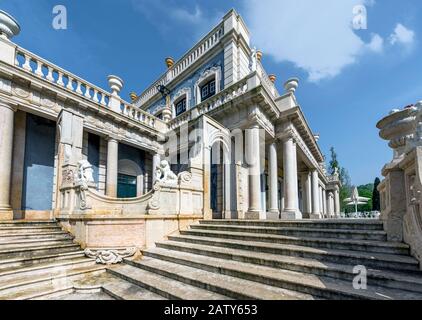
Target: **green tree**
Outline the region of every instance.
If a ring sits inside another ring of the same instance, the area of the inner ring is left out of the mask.
[[[346,212],[346,206],[343,199],[350,197],[352,188],[351,184],[351,180],[350,176],[346,168],[340,166],[334,147],[331,147],[330,151],[331,155],[331,159],[329,163],[328,169],[328,173],[332,175],[336,172],[336,168],[337,169],[342,186],[339,193],[340,201],[341,211]]]
[[[381,182],[379,178],[377,177],[374,182],[374,186],[372,196],[372,210],[375,211],[380,211],[380,194],[378,190],[378,187]]]

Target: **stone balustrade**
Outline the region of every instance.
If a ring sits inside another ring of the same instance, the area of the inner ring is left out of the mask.
[[[277,98],[281,96],[280,95],[273,82],[270,80],[268,75],[265,70],[260,61],[258,61],[257,64],[257,73],[260,79],[262,84],[266,89],[273,97],[273,98]]]
[[[62,88],[77,94],[95,103],[99,103],[104,106],[108,106],[109,101],[111,94],[104,90],[92,84],[38,56],[24,49],[18,47],[16,50],[16,54],[15,65],[32,74],[38,77],[46,80]]]
[[[22,48],[16,47],[15,66],[37,77],[45,80],[63,89],[79,96],[82,98],[87,99],[91,102],[111,109],[111,100],[117,98],[121,105],[120,109],[122,114],[131,119],[150,127],[161,131],[166,129],[166,124],[154,116],[134,106],[117,96],[115,97],[110,93],[67,71],[40,57]]]
[[[215,28],[200,42],[194,47],[185,54],[177,63],[155,82],[141,95],[136,103],[139,107],[143,105],[153,97],[158,94],[158,86],[163,85],[167,85],[169,83],[202,57],[220,42],[220,40],[224,34],[224,24],[222,23]]]
[[[189,110],[183,113],[169,122],[169,129],[174,130],[178,128],[184,124],[197,118],[202,115],[206,114],[211,111],[221,106],[252,89],[248,87],[248,81],[251,77],[256,75],[253,73],[208,99]]]

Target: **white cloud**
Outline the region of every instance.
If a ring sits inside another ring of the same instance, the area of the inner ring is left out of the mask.
[[[383,51],[384,45],[384,40],[380,35],[376,34],[372,34],[371,42],[366,45],[368,49],[372,51],[377,53],[381,53]]]
[[[314,82],[339,75],[346,66],[354,64],[362,54],[369,51],[376,52],[381,52],[383,47],[383,39],[378,35],[373,35],[370,43],[365,43],[355,32],[351,26],[354,6],[363,4],[367,6],[375,4],[373,0],[368,1],[362,0],[298,0],[294,1],[288,0],[267,0],[264,5],[262,0],[247,0],[245,4],[246,18],[249,24],[254,43],[266,54],[271,55],[277,62],[289,61],[308,72],[309,80]]]
[[[394,45],[398,43],[406,45],[410,45],[414,43],[415,32],[412,30],[408,29],[400,23],[398,23],[395,28],[389,39],[391,44]]]

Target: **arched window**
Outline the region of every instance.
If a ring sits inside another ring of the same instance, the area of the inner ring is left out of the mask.
[[[198,80],[195,85],[195,95],[196,105],[202,102],[216,94],[220,91],[221,71],[221,67],[215,66],[204,71]]]
[[[189,110],[190,106],[191,89],[186,87],[179,90],[177,92],[174,96],[172,106],[172,110],[173,118],[178,116],[188,110]]]

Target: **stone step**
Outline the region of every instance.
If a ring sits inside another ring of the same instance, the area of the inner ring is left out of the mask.
[[[344,264],[360,265],[364,265],[369,268],[396,270],[394,269],[419,272],[419,264],[417,260],[411,257],[406,256],[375,253],[367,253],[355,251],[342,250],[322,249],[281,244],[236,240],[211,238],[209,237],[200,237],[183,235],[177,236],[169,236],[168,239],[172,241],[208,245],[212,246],[245,250],[249,251],[291,256],[315,259],[322,261]],[[161,242],[160,246],[168,245],[168,242]]]
[[[303,237],[326,238],[344,239],[363,240],[369,240],[386,241],[387,239],[385,231],[363,230],[330,229],[302,228],[270,227],[243,226],[210,224],[200,224],[198,225],[191,225],[190,228],[193,229],[221,231],[242,232],[250,233],[269,234]]]
[[[152,292],[160,295],[167,299],[176,300],[227,300],[228,297],[218,294],[168,278],[127,264],[115,266],[109,268],[108,272],[127,281],[144,288]]]
[[[144,288],[134,284],[121,278],[115,277],[117,276],[112,276],[113,278],[102,286],[103,291],[112,297],[117,300],[166,300],[162,296],[147,290]]]
[[[37,264],[33,266],[22,267],[11,270],[0,270],[0,289],[2,284],[10,280],[18,280],[21,276],[25,278],[29,276],[34,277],[45,274],[46,272],[55,273],[70,268],[82,267],[86,266],[86,267],[95,265],[95,260],[84,257],[80,258],[67,259],[69,260],[63,260],[46,263]]]
[[[80,250],[80,246],[74,243],[68,243],[70,244],[54,245],[48,245],[40,246],[34,245],[30,247],[21,248],[1,249],[0,252],[0,260],[7,260],[15,258],[35,258],[39,256],[54,254],[61,253],[78,251]]]
[[[15,221],[0,221],[0,229],[4,227],[19,227],[24,226],[22,227],[33,226],[57,226],[57,223],[53,221],[29,221],[21,220],[17,220]]]
[[[383,223],[379,220],[370,220],[348,219],[337,219],[333,220],[310,220],[290,221],[250,220],[202,220],[198,222],[201,224],[222,225],[245,226],[270,227],[277,227],[300,228],[300,227],[307,228],[326,229],[369,230],[374,230],[383,231]]]
[[[149,258],[143,258],[142,260],[126,261],[126,263],[141,269],[190,285],[214,292],[234,299],[247,300],[315,300],[313,296],[276,287],[239,278],[191,267],[186,265],[174,263],[167,261]]]
[[[179,231],[183,235],[200,236],[239,240],[278,243],[312,247],[319,248],[326,248],[338,250],[347,250],[371,252],[394,254],[409,255],[410,253],[409,246],[405,244],[396,242],[373,241],[357,240],[348,240],[328,238],[307,238],[287,236],[277,235],[240,232],[220,231],[196,229],[190,230]]]
[[[66,232],[62,231],[55,231],[51,232],[45,232],[28,234],[22,233],[9,234],[5,235],[0,235],[0,241],[1,243],[14,241],[16,240],[33,239],[59,239],[66,238],[73,239],[73,236]]]
[[[256,265],[253,264],[192,254],[184,252],[171,252],[167,254],[177,259],[178,264],[170,262],[175,265],[183,264],[189,267],[192,274],[192,268],[199,270],[198,273],[202,273],[206,271],[226,275],[285,289],[303,293],[328,299],[362,299],[383,300],[422,299],[422,294],[399,290],[368,285],[367,290],[354,290],[352,281],[346,281],[305,273],[279,269]],[[163,270],[171,270],[169,266],[163,266]],[[155,259],[157,265],[162,261]],[[152,249],[151,252],[155,252],[160,249]]]
[[[65,252],[60,252],[53,254],[48,254],[35,256],[31,256],[24,258],[0,259],[0,272],[9,270],[13,270],[17,268],[28,266],[34,266],[38,264],[64,260],[75,258],[80,258],[85,256],[84,252],[80,250],[78,246],[73,251]]]
[[[151,257],[172,262],[184,263],[178,260],[174,253],[187,253],[254,264],[264,266],[280,269],[314,274],[318,276],[322,276],[349,281],[353,281],[356,275],[353,271],[353,265],[336,264],[324,262],[324,263],[314,259],[307,259],[298,257],[286,256],[235,249],[217,247],[178,242],[166,242],[162,243],[157,243],[158,247],[153,249],[144,251],[145,256]],[[383,270],[367,269],[368,283],[388,288],[405,290],[409,291],[422,293],[422,271],[418,274],[406,274],[395,272],[390,272]]]
[[[0,227],[0,236],[19,233],[22,234],[28,234],[39,233],[55,231],[62,231],[61,227],[56,224],[55,225],[41,226],[29,226],[9,227]]]
[[[86,267],[75,268],[55,273],[47,273],[44,275],[36,277],[28,277],[6,283],[1,283],[0,290],[0,300],[20,300],[31,299],[47,294],[47,290],[54,291],[61,291],[73,288],[73,281],[90,278],[105,272],[105,266],[94,265]],[[39,291],[42,289],[46,291]]]
[[[46,238],[36,239],[32,239],[14,240],[7,242],[0,242],[0,251],[3,250],[11,249],[16,248],[23,248],[37,246],[57,245],[66,244],[72,244],[73,242],[73,237],[67,236],[68,237],[64,237],[56,239]]]

